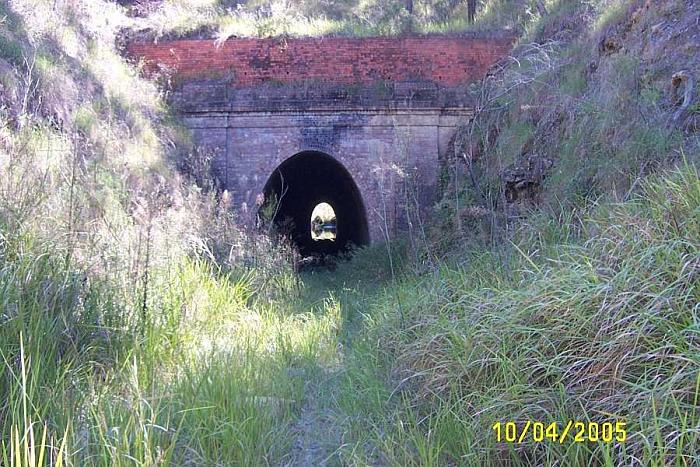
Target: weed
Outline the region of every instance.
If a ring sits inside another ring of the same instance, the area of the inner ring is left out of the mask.
[[[12,64],[16,66],[24,66],[24,56],[22,47],[20,43],[14,40],[9,39],[2,35],[0,35],[0,57],[4,59]]]

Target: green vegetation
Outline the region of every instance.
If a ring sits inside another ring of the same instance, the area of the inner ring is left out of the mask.
[[[221,274],[200,263],[185,262],[171,269],[170,276],[153,278],[165,281],[162,289],[154,287],[150,292],[159,295],[145,315],[131,316],[102,283],[81,284],[82,278],[47,251],[34,256],[27,252],[19,259],[3,265],[0,283],[5,311],[2,324],[2,393],[10,395],[3,410],[4,432],[12,435],[0,450],[9,460],[19,455],[18,465],[28,465],[27,451],[46,449],[49,456],[62,456],[68,465],[151,465],[166,462],[211,465],[219,463],[258,465],[281,457],[288,451],[288,426],[303,397],[303,382],[321,367],[338,361],[335,339],[341,318],[338,307],[331,299],[312,304],[304,313],[296,313],[280,300],[260,298],[252,274]],[[51,442],[27,438],[28,431],[46,426]],[[37,279],[26,281],[27,273]],[[64,442],[68,450],[57,449]],[[50,281],[50,290],[43,288]]]
[[[642,2],[550,0],[540,2],[482,1],[474,25],[467,25],[463,2],[415,2],[412,19],[400,2],[301,2],[272,14],[252,1],[231,13],[232,3],[170,1],[136,21],[114,3],[36,1],[0,3],[0,75],[0,464],[9,466],[232,465],[436,465],[697,465],[700,448],[700,179],[698,175],[697,101],[681,110],[670,76],[680,69],[700,77],[700,63],[669,50],[690,50],[655,37],[653,49],[646,41],[656,26],[697,29],[697,16],[681,14],[684,0],[666,0],[646,9]],[[153,22],[160,34],[184,34],[210,24],[225,38],[245,26],[251,35],[309,34],[311,30],[351,34],[393,34],[406,29],[441,32],[512,24],[521,36],[516,58],[480,85],[480,112],[457,134],[454,157],[444,167],[445,191],[428,236],[362,249],[349,261],[339,260],[335,270],[294,271],[293,252],[287,244],[241,228],[227,193],[212,194],[208,155],[197,152],[156,88],[125,63],[113,47],[117,30],[133,21]],[[496,442],[495,421],[565,423],[569,421],[626,422],[626,442]]]
[[[6,315],[2,324],[3,393],[10,395],[4,413],[8,431],[18,433],[20,449],[43,450],[73,465],[217,464],[247,465],[276,464],[289,457],[293,421],[304,404],[308,384],[329,385],[333,395],[322,402],[344,434],[344,446],[332,456],[341,463],[363,465],[378,457],[393,465],[443,465],[449,463],[551,462],[565,458],[571,463],[640,461],[646,465],[692,464],[698,449],[698,399],[700,392],[697,312],[700,299],[697,276],[700,230],[700,184],[695,168],[687,167],[665,177],[646,182],[640,196],[620,205],[601,205],[581,224],[582,234],[574,236],[555,219],[542,219],[524,231],[514,247],[498,254],[469,249],[428,277],[418,278],[404,264],[395,282],[386,263],[369,265],[385,255],[380,248],[364,251],[351,263],[341,265],[335,275],[311,273],[298,285],[293,279],[273,286],[279,297],[267,298],[255,272],[220,272],[201,262],[184,261],[159,278],[145,323],[126,313],[104,283],[85,285],[81,277],[48,252],[24,253],[14,261],[4,259],[0,283]],[[495,420],[560,420],[627,421],[629,440],[623,447],[604,443],[524,445],[520,449],[500,450],[490,428]],[[49,430],[46,444],[30,440],[29,430]],[[18,455],[7,442],[5,456]],[[543,240],[537,232],[554,232]]]
[[[21,66],[23,57],[21,46],[18,42],[6,38],[0,35],[0,57],[15,65]]]
[[[525,27],[534,17],[530,10],[536,1],[500,0],[477,1],[477,14],[473,23],[468,22],[468,2],[456,0],[416,0],[409,2],[402,0],[340,0],[336,1],[306,0],[292,2],[281,0],[253,0],[232,2],[216,0],[205,0],[194,2],[182,0],[169,0],[141,19],[141,26],[149,28],[155,36],[181,37],[191,35],[202,35],[215,37],[223,41],[230,37],[309,36],[339,35],[352,36],[397,35],[407,33],[454,33],[472,31],[502,29],[511,30]],[[546,4],[557,3],[550,0],[539,3]],[[412,9],[409,13],[408,3],[412,3]]]
[[[349,429],[358,445],[371,444],[393,465],[444,465],[453,462],[468,465],[499,465],[507,462],[538,464],[564,462],[568,465],[632,463],[635,458],[644,465],[693,465],[700,445],[698,402],[700,395],[700,348],[697,340],[700,291],[697,270],[700,248],[700,182],[696,170],[689,166],[663,178],[647,181],[639,196],[623,204],[597,206],[580,225],[581,234],[574,236],[554,218],[542,218],[522,231],[513,247],[497,254],[469,248],[430,277],[402,279],[372,304],[362,337],[353,344],[339,402],[342,409],[356,417]],[[630,438],[623,446],[606,443],[527,443],[509,448],[496,442],[492,424],[511,420],[524,421],[626,421]],[[350,463],[362,465],[370,461],[362,450],[349,449]],[[367,377],[369,361],[376,370]]]

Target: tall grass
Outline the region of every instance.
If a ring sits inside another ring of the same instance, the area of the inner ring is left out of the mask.
[[[323,365],[334,365],[338,358],[334,340],[340,317],[336,302],[326,301],[298,308],[283,301],[304,293],[287,259],[288,250],[263,236],[242,233],[224,199],[219,200],[174,172],[169,160],[193,149],[167,112],[154,85],[143,80],[121,59],[114,46],[115,29],[126,20],[121,10],[110,2],[39,2],[11,2],[12,26],[23,61],[3,62],[4,101],[0,113],[0,390],[0,463],[7,465],[210,465],[219,463],[262,464],[275,462],[286,455],[290,437],[285,428],[303,400],[303,379]]]
[[[111,2],[53,2],[41,0],[0,5],[5,46],[1,76],[4,88],[0,117],[0,464],[11,466],[60,465],[280,465],[294,460],[295,422],[313,404],[330,419],[341,436],[314,431],[335,447],[329,458],[346,464],[432,465],[569,464],[697,465],[700,386],[699,286],[700,188],[697,170],[690,163],[675,172],[644,181],[646,168],[674,146],[673,132],[630,123],[609,108],[628,105],[631,97],[621,91],[640,64],[628,57],[613,58],[603,65],[603,80],[620,86],[598,86],[594,99],[582,100],[591,83],[575,69],[550,68],[561,102],[581,101],[559,146],[565,156],[546,187],[556,201],[511,225],[495,249],[473,240],[452,251],[450,260],[413,274],[402,244],[360,250],[351,262],[339,261],[335,272],[295,274],[287,245],[239,228],[226,194],[218,197],[188,182],[169,165],[170,158],[181,158],[198,181],[211,175],[167,112],[155,86],[140,79],[120,58],[113,46],[117,25],[130,22]],[[494,441],[493,421],[627,421],[629,437],[625,443],[556,443],[507,445]],[[495,144],[504,158],[520,154],[541,128],[515,118]],[[297,33],[294,21],[264,14],[256,25],[264,34]],[[546,1],[552,17],[531,18],[534,35],[544,32],[574,3]],[[351,22],[349,27],[392,33],[401,29],[401,23]],[[506,0],[483,12],[496,20]],[[592,168],[581,163],[583,149],[594,155]],[[612,144],[604,138],[610,125],[618,129]],[[176,32],[200,23],[171,23]],[[654,104],[657,94],[651,85],[644,94]],[[595,203],[593,194],[619,192]],[[437,29],[462,28],[459,20]],[[301,21],[299,31],[319,25]],[[584,189],[583,203],[570,203]],[[627,183],[618,191],[620,172]],[[596,193],[584,192],[593,180]],[[366,10],[376,20],[383,12]],[[507,111],[513,117],[522,101]]]
[[[32,407],[27,407],[35,400],[34,387],[27,382],[27,374],[33,374],[33,369],[27,367],[28,362],[25,358],[23,337],[20,333],[20,374],[11,373],[14,383],[10,391],[9,403],[15,402],[18,406],[13,407],[11,413],[9,447],[3,439],[0,449],[1,454],[0,458],[5,465],[28,466],[42,466],[47,463],[58,467],[64,465],[66,443],[65,431],[59,446],[53,432],[49,438],[49,428],[46,422],[42,425],[34,420]],[[20,414],[21,418],[17,418]]]
[[[354,390],[340,399],[346,410],[359,412],[376,427],[372,436],[365,426],[357,431],[358,441],[376,444],[391,465],[417,465],[531,463],[678,465],[694,465],[700,443],[700,415],[697,404],[700,397],[700,346],[699,335],[700,181],[697,170],[689,165],[667,176],[646,182],[642,194],[625,203],[598,206],[584,223],[585,233],[576,241],[557,245],[558,258],[531,254],[539,245],[538,235],[522,235],[507,264],[487,252],[468,253],[462,266],[445,268],[437,277],[422,280],[408,279],[400,286],[408,327],[398,327],[395,294],[388,294],[374,306],[367,323],[370,337],[354,348],[356,361],[373,362],[375,377],[361,378],[349,374]],[[626,421],[630,438],[624,443],[523,443],[515,446],[496,442],[491,427],[495,421],[524,423],[528,420],[545,422],[590,421]],[[390,381],[391,392],[377,384],[377,378]]]
[[[690,166],[643,184],[643,194],[622,204],[601,204],[587,215],[577,235],[568,234],[569,223],[553,217],[533,218],[531,227],[524,226],[507,255],[467,249],[461,258],[424,277],[399,272],[384,292],[377,285],[391,277],[376,248],[361,252],[353,263],[341,263],[333,277],[311,273],[292,294],[269,296],[254,269],[224,271],[208,262],[187,260],[153,272],[154,289],[147,321],[132,320],[105,283],[86,283],[50,251],[2,258],[3,320],[0,324],[3,390],[1,459],[8,465],[40,465],[40,459],[67,465],[252,465],[285,463],[294,440],[291,427],[307,397],[305,385],[333,369],[337,376],[323,407],[331,407],[345,440],[337,455],[342,463],[357,464],[379,461],[393,465],[572,463],[690,465],[697,460],[700,383],[698,375],[698,267],[700,228],[700,184],[696,170]],[[627,421],[629,437],[625,443],[499,445],[490,429],[494,421],[563,421]]]
[[[5,268],[0,278],[6,300],[17,305],[17,315],[5,316],[0,324],[2,364],[0,383],[5,395],[0,430],[9,442],[0,445],[1,458],[9,465],[43,465],[41,461],[52,458],[51,464],[76,465],[207,465],[222,464],[255,465],[277,462],[286,455],[290,444],[289,426],[304,399],[304,380],[326,366],[338,365],[337,342],[341,316],[337,303],[326,300],[301,313],[283,301],[271,302],[253,289],[254,279],[250,274],[220,274],[204,263],[185,263],[177,267],[147,323],[123,321],[111,329],[98,326],[90,321],[91,312],[97,312],[98,302],[86,300],[78,311],[72,296],[54,295],[47,288],[48,272],[36,269],[41,263],[29,264],[20,277]],[[70,316],[80,312],[81,316],[67,322]],[[16,302],[14,293],[23,294]]]

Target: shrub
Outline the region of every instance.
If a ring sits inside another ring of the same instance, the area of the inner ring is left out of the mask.
[[[20,43],[14,40],[8,38],[0,34],[0,58],[2,58],[16,66],[24,66],[24,57],[22,47]]]

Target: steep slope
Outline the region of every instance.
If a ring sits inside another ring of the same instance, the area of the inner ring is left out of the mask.
[[[326,323],[312,319],[286,327],[296,334],[285,336],[271,330],[284,327],[285,317],[266,312],[265,304],[248,311],[247,304],[260,295],[263,302],[295,286],[285,251],[273,248],[267,238],[240,233],[225,203],[189,180],[207,180],[207,161],[199,156],[162,101],[160,91],[123,61],[115,47],[115,34],[130,20],[114,2],[95,0],[76,1],[20,0],[0,3],[0,464],[5,465],[150,465],[170,462],[211,465],[226,457],[253,464],[273,452],[280,419],[276,406],[258,408],[257,395],[291,400],[298,382],[279,383],[285,358],[302,358],[299,341],[324,334]],[[247,429],[251,446],[225,453],[211,436],[225,426],[237,432],[240,444]],[[187,410],[205,405],[227,406],[237,400],[232,416],[224,411],[186,419]],[[265,358],[269,334],[286,341],[284,351]],[[243,271],[244,264],[255,264],[254,271]],[[264,283],[275,283],[257,295]],[[259,413],[252,423],[247,413]],[[240,365],[224,364],[231,357]]]
[[[656,2],[634,1],[583,2],[565,0],[552,3],[548,13],[531,24],[512,60],[485,80],[480,91],[479,114],[457,137],[453,159],[445,164],[446,193],[444,218],[457,229],[446,228],[460,237],[459,229],[475,227],[481,235],[493,236],[492,225],[502,232],[508,229],[510,219],[515,220],[533,207],[553,211],[582,207],[600,198],[622,200],[628,198],[644,177],[659,169],[671,167],[685,158],[697,159],[699,142],[698,81],[700,74],[700,10],[695,2],[682,0]]]

